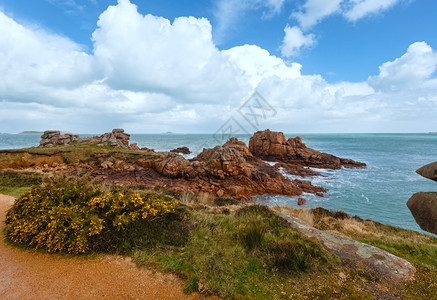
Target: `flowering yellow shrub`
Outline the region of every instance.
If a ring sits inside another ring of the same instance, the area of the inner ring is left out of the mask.
[[[156,219],[174,211],[177,201],[166,195],[151,193],[124,194],[120,192],[112,192],[107,194],[91,186],[87,180],[73,180],[64,178],[44,186],[34,187],[31,191],[20,196],[7,214],[5,222],[7,226],[7,236],[13,243],[26,245],[37,248],[43,248],[50,252],[85,253],[97,248],[96,243],[111,242],[111,237],[127,235],[125,232],[140,225],[147,226],[147,222]]]

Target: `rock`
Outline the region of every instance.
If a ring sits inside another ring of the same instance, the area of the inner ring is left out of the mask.
[[[113,162],[109,161],[104,161],[100,166],[105,169],[111,168],[113,166]]]
[[[226,176],[235,176],[243,173],[243,171],[247,166],[245,158],[243,157],[241,153],[233,148],[222,146],[217,146],[212,149],[204,149],[195,159],[204,163],[205,168],[209,174],[215,177],[222,178],[222,179]]]
[[[184,146],[183,147],[179,147],[170,151],[170,152],[184,154],[191,154],[191,152],[188,147]]]
[[[153,166],[156,171],[164,176],[176,178],[184,177],[184,175],[190,171],[191,163],[183,157],[177,154],[173,153],[168,153],[168,155],[161,160],[156,161]]]
[[[408,201],[407,205],[411,212],[416,222],[417,222],[421,229],[432,233],[437,234],[437,192],[422,192],[414,194]]]
[[[128,149],[133,150],[140,150],[140,149],[137,144],[138,143],[133,143],[129,145],[128,148]]]
[[[236,150],[245,158],[254,156],[250,152],[248,147],[244,142],[240,141],[236,138],[233,137],[229,139],[223,146],[235,149]]]
[[[304,198],[299,197],[298,200],[298,205],[302,205],[306,204],[307,200]]]
[[[321,231],[309,225],[300,219],[275,211],[275,213],[286,220],[290,226],[310,237],[315,238],[320,241],[324,248],[333,253],[337,254],[344,263],[353,265],[362,264],[378,278],[390,281],[390,282],[397,283],[413,279],[416,270],[414,266],[406,260],[376,247],[356,241],[339,234],[331,232]]]
[[[282,132],[273,132],[268,129],[264,131],[258,131],[250,138],[249,145],[250,152],[255,156],[268,160],[277,161],[297,165],[320,168],[338,169],[343,166],[348,167],[364,167],[365,163],[358,162],[348,159],[343,159],[327,153],[323,153],[307,147],[302,141],[300,137],[292,138],[286,140]]]
[[[61,131],[48,130],[50,131],[45,131],[41,137],[40,145],[38,146],[43,147],[49,147],[57,145],[68,145],[69,143],[78,141],[79,139],[78,135],[74,135],[70,133],[66,133],[65,135],[61,135]]]
[[[437,162],[433,162],[433,163],[428,164],[418,169],[416,172],[420,175],[424,177],[432,180],[437,181]]]
[[[221,189],[219,189],[216,193],[217,197],[222,197],[224,195],[224,191]]]

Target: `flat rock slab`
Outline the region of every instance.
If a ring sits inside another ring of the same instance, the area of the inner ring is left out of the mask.
[[[418,173],[418,174],[424,177],[432,180],[437,181],[437,162],[433,162],[422,167],[415,171]]]
[[[432,233],[437,234],[437,192],[422,192],[414,194],[408,201],[407,205],[411,212],[417,223],[421,228],[421,229]]]
[[[376,247],[359,242],[338,234],[321,231],[311,226],[299,219],[279,212],[274,212],[286,220],[290,226],[310,237],[317,238],[327,250],[338,255],[343,260],[352,260],[357,263],[361,263],[368,268],[376,277],[396,283],[413,279],[415,271],[415,267],[408,261]]]

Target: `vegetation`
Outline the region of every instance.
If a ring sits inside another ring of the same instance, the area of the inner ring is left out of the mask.
[[[427,234],[421,234],[417,232],[375,222],[371,220],[364,220],[356,216],[353,217],[341,211],[333,212],[319,207],[311,210],[305,209],[292,209],[284,207],[275,207],[275,209],[302,219],[311,222],[313,226],[321,230],[327,230],[337,232],[361,242],[375,246],[407,260],[414,264],[417,269],[416,276],[416,280],[408,284],[403,288],[402,293],[406,298],[417,299],[437,299],[437,238]]]
[[[161,238],[150,229],[163,228],[164,223],[168,223],[168,214],[174,213],[177,203],[173,198],[163,195],[151,193],[122,194],[119,190],[107,193],[97,187],[87,178],[78,178],[58,176],[51,179],[46,179],[43,186],[34,186],[31,191],[20,196],[8,212],[5,221],[7,228],[6,235],[13,243],[32,247],[45,249],[50,252],[86,253],[92,251],[102,252],[123,251],[135,244],[149,244],[153,238]]]
[[[189,293],[195,291],[230,298],[278,299],[283,298],[328,298],[359,299],[390,298],[437,299],[437,238],[350,216],[342,212],[331,212],[320,208],[311,210],[299,210],[281,207],[274,208],[298,217],[322,230],[336,231],[357,240],[377,246],[412,262],[417,268],[416,279],[405,284],[395,285],[377,280],[363,267],[359,265],[351,269],[341,264],[337,256],[327,252],[317,240],[308,237],[288,227],[286,221],[264,206],[246,205],[231,199],[210,197],[206,194],[197,195],[186,192],[170,194],[163,186],[152,190],[142,187],[126,189],[98,184],[87,178],[76,178],[61,176],[48,177],[41,180],[41,176],[29,173],[1,172],[0,177],[1,187],[14,189],[34,187],[19,197],[7,215],[5,233],[12,243],[45,250],[49,252],[80,253],[119,253],[132,256],[138,265],[178,274],[186,281],[185,291]]]
[[[42,179],[42,175],[37,173],[24,172],[4,171],[0,171],[0,193],[17,197],[21,194],[30,190],[33,185],[37,185],[41,184]]]

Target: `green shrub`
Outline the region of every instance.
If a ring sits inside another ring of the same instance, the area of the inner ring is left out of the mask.
[[[263,242],[266,231],[266,229],[264,225],[260,220],[252,219],[247,224],[239,233],[239,238],[245,248],[250,251],[261,246],[262,242]]]
[[[314,265],[315,261],[322,259],[325,263],[327,260],[323,252],[317,244],[308,240],[298,239],[289,239],[270,243],[266,248],[268,265],[269,264],[272,269],[275,269],[282,273],[306,272],[310,266]]]
[[[172,198],[164,195],[153,193],[146,193],[124,194],[118,191],[106,193],[87,178],[77,178],[61,176],[45,180],[42,186],[33,187],[31,191],[20,196],[8,212],[5,221],[7,228],[6,233],[8,238],[15,244],[22,244],[32,247],[45,249],[50,252],[84,253],[92,251],[116,251],[130,246],[134,244],[149,244],[151,238],[162,236],[162,219],[167,225],[172,221],[170,215],[174,213],[177,202]]]

